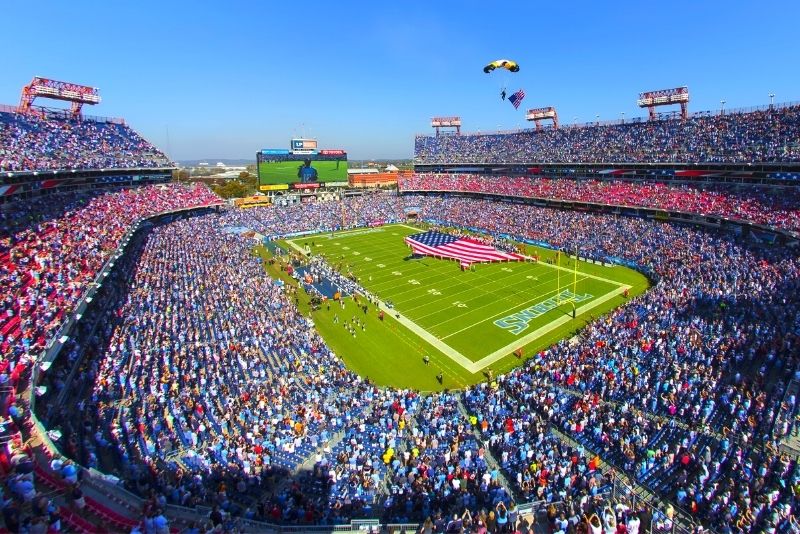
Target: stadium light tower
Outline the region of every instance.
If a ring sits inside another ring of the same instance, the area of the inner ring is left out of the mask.
[[[621,112],[621,120],[624,125],[625,119],[625,112]]]
[[[559,126],[559,122],[557,112],[555,108],[551,106],[529,109],[526,113],[526,120],[535,122],[535,129],[537,130],[541,129],[541,120],[552,120],[553,128],[557,129]]]
[[[97,88],[39,77],[33,77],[32,82],[23,88],[18,110],[22,113],[29,113],[36,98],[45,98],[66,101],[71,103],[71,113],[74,119],[80,117],[83,104],[93,105],[101,103],[101,98]]]
[[[446,133],[449,130],[454,131],[455,135],[460,135],[461,122],[461,118],[456,116],[451,117],[433,117],[430,124],[435,130],[437,138],[440,134],[440,130],[444,129]]]
[[[775,94],[773,93],[769,93],[770,103],[770,109],[772,109],[774,104],[774,100]]]
[[[656,107],[670,105],[680,105],[682,121],[688,119],[688,104],[690,99],[688,87],[683,86],[676,88],[644,92],[640,93],[637,104],[640,108],[648,108],[649,120],[657,120]]]
[[[720,101],[721,105],[721,114],[724,115],[724,106],[726,102],[724,99]]]

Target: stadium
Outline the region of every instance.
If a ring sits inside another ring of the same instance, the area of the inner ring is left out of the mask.
[[[202,183],[173,180],[176,163],[123,119],[89,116],[81,108],[101,102],[98,88],[36,76],[23,90],[20,105],[0,108],[0,274],[3,312],[0,321],[0,429],[4,529],[9,532],[631,532],[799,532],[800,456],[800,104],[793,103],[690,113],[688,87],[641,93],[638,103],[648,117],[562,126],[553,107],[528,110],[532,128],[488,133],[461,132],[461,117],[433,117],[431,133],[413,137],[414,170],[399,175],[396,190],[348,188],[346,150],[319,150],[311,139],[292,139],[289,149],[260,149],[255,159],[265,203],[244,209],[224,200]],[[69,110],[34,105],[37,98],[67,101]],[[681,113],[656,114],[661,105],[681,105]]]

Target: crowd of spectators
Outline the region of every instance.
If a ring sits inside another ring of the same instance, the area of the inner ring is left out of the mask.
[[[0,507],[5,528],[12,532],[56,532],[61,530],[61,518],[58,509],[41,490],[37,483],[32,448],[22,441],[21,431],[27,417],[25,402],[17,396],[17,388],[22,385],[24,377],[20,375],[19,370],[11,367],[8,361],[2,361],[0,365],[0,476],[2,480],[0,487]]]
[[[53,114],[0,112],[0,171],[16,171],[168,167],[174,165],[165,154],[124,123],[112,122],[82,118],[75,119]]]
[[[331,203],[296,204],[276,207],[256,207],[245,210],[230,211],[225,216],[228,224],[246,227],[263,235],[276,238],[291,234],[327,232],[334,230],[380,225],[404,220],[404,204],[401,198],[395,195],[367,194],[363,196],[347,196],[341,202]]]
[[[0,356],[18,375],[32,357],[46,347],[97,275],[100,269],[117,249],[122,238],[136,220],[146,216],[173,209],[206,205],[219,199],[204,186],[187,186],[171,184],[97,193],[65,193],[5,204],[0,211],[0,285],[3,297],[0,306]]]
[[[593,507],[610,482],[600,460],[625,473],[692,519],[727,532],[788,531],[796,526],[800,465],[781,451],[781,441],[797,429],[798,404],[789,387],[800,369],[800,260],[792,249],[768,246],[734,236],[640,219],[557,210],[469,198],[376,194],[340,202],[231,211],[188,218],[153,228],[139,245],[127,271],[115,279],[119,289],[101,319],[99,332],[85,340],[89,356],[77,372],[69,399],[46,424],[59,427],[79,460],[95,458],[100,469],[114,470],[136,490],[166,504],[213,505],[232,516],[292,523],[333,523],[359,516],[430,523],[431,529],[476,525],[495,531],[514,514],[514,500],[544,500],[556,506],[549,520],[555,532],[612,521],[633,526],[662,519],[619,508],[608,514]],[[651,289],[610,314],[590,322],[577,339],[557,344],[533,356],[520,368],[462,392],[431,395],[377,388],[350,372],[317,335],[311,319],[300,314],[286,290],[266,277],[253,276],[262,267],[245,236],[223,231],[232,226],[249,228],[269,237],[399,220],[410,206],[425,220],[513,235],[597,258],[619,258],[636,265],[657,281]]]
[[[359,407],[371,401],[373,387],[345,370],[343,363],[326,349],[309,319],[300,315],[280,285],[265,277],[253,276],[262,266],[242,237],[221,231],[215,218],[183,220],[154,229],[142,247],[132,278],[125,277],[126,289],[101,321],[104,329],[90,350],[108,356],[88,362],[76,379],[77,391],[92,390],[83,416],[90,431],[65,422],[60,426],[68,441],[74,435],[85,436],[83,456],[110,460],[141,494],[158,487],[167,503],[186,505],[211,503],[230,513],[257,515],[262,518],[271,517],[273,508],[280,502],[280,520],[296,521],[310,514],[316,519],[323,508],[319,503],[297,502],[288,494],[269,501],[257,500],[277,475],[294,469],[360,413]],[[159,461],[175,461],[176,469],[168,481]],[[161,470],[161,477],[147,477]]]
[[[624,124],[553,128],[508,133],[426,136],[415,137],[414,163],[423,164],[535,162],[540,163],[645,163],[658,162],[681,163],[718,163],[789,162],[800,161],[800,106],[790,106],[755,112],[693,117],[685,121],[675,119],[644,122],[632,121]]]
[[[401,191],[429,191],[483,193],[532,198],[598,203],[686,212],[703,215],[713,215],[742,220],[786,230],[800,231],[800,195],[795,188],[781,188],[775,187],[707,185],[703,186],[670,184],[649,181],[641,182],[559,179],[458,174],[417,174],[412,176],[398,178],[398,184]]]

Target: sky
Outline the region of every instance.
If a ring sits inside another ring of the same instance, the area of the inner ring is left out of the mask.
[[[466,132],[526,127],[524,110],[532,107],[555,106],[562,123],[620,119],[645,115],[635,104],[639,91],[688,86],[691,96],[690,111],[718,109],[723,99],[727,109],[768,104],[772,92],[776,102],[800,101],[800,41],[796,37],[800,2],[778,0],[768,3],[737,1],[610,2],[460,1],[351,2],[346,0],[318,2],[141,0],[126,2],[91,0],[6,0],[2,11],[5,22],[0,37],[0,103],[17,105],[22,87],[36,75],[99,87],[103,102],[84,113],[122,118],[175,159],[253,158],[260,148],[288,148],[290,138],[302,135],[318,139],[320,148],[344,148],[352,159],[411,158],[415,133],[428,133],[431,116],[460,115]],[[499,57],[517,60],[521,72],[483,74],[484,64]],[[523,88],[527,95],[518,111],[498,96],[504,84],[509,94]]]

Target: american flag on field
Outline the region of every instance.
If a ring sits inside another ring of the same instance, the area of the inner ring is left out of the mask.
[[[450,235],[435,231],[429,231],[405,237],[405,241],[411,248],[414,254],[457,260],[463,265],[467,266],[473,263],[499,261],[522,261],[526,258],[520,254],[505,252],[497,249],[492,246],[470,238],[460,237]]]
[[[508,99],[516,109],[518,109],[522,101],[525,96],[525,92],[524,89],[521,89],[511,95]]]

